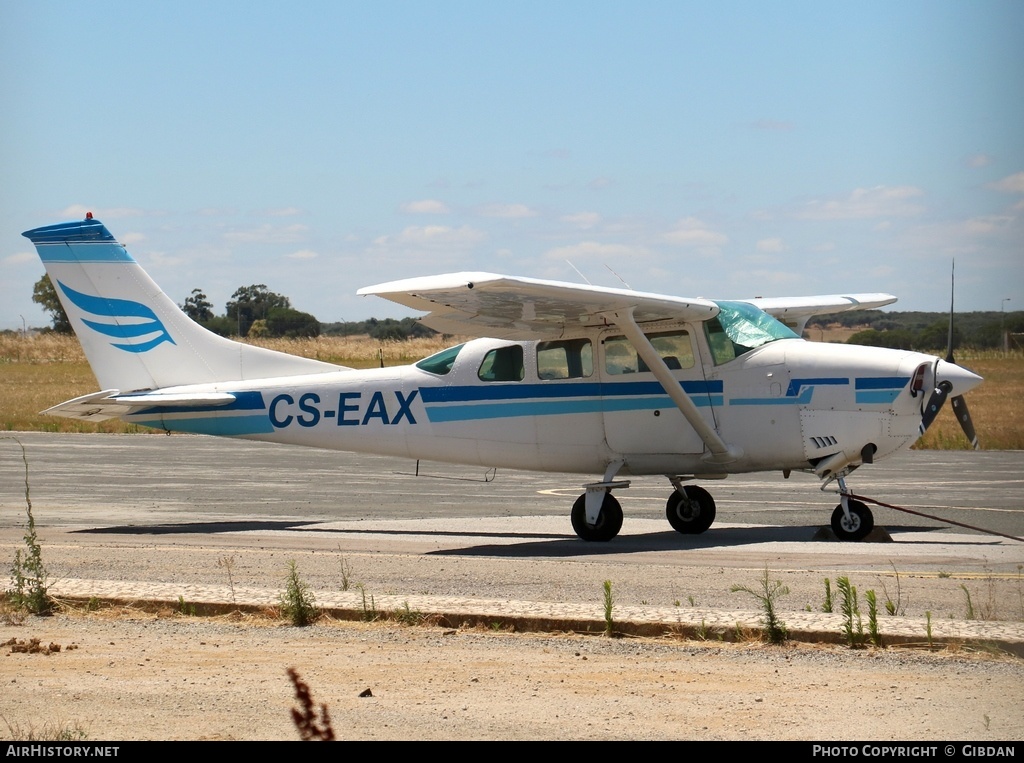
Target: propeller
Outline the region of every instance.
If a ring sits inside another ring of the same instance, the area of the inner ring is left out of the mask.
[[[931,425],[948,396],[957,387],[965,391],[980,382],[980,377],[957,365],[953,353],[954,292],[955,276],[955,260],[951,277],[951,302],[945,361],[937,361],[935,367],[936,386],[931,395],[922,414],[920,429],[921,435]],[[975,451],[980,448],[976,432],[962,392],[951,397],[951,405],[958,422]]]

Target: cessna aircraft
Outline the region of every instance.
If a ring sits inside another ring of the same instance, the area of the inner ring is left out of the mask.
[[[687,481],[722,479],[733,473],[798,470],[814,473],[826,486],[836,482],[840,498],[830,522],[838,539],[861,540],[874,528],[871,510],[850,496],[845,479],[855,468],[908,447],[925,431],[949,396],[968,437],[978,446],[963,395],[983,380],[954,362],[915,352],[806,342],[799,336],[811,315],[888,305],[897,298],[878,294],[714,301],[484,273],[458,273],[390,282],[358,290],[428,313],[421,322],[444,333],[482,337],[445,350],[409,366],[357,370],[223,339],[191,321],[90,212],[85,220],[37,228],[23,234],[35,244],[102,390],[48,408],[47,414],[98,421],[113,418],[153,428],[484,466],[600,475],[573,504],[570,517],[577,536],[588,541],[609,541],[620,531],[624,514],[612,491],[630,486],[621,476],[665,475],[673,487],[666,504],[667,521],[681,534],[703,533],[715,520],[715,503],[709,492]]]

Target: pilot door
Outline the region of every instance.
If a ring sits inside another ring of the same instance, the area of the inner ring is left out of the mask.
[[[626,338],[613,330],[602,335],[599,361],[602,381],[602,403],[606,441],[611,449],[622,454],[701,454],[704,450],[704,443]],[[692,333],[684,327],[645,334],[703,417],[714,428],[714,421],[711,407],[714,399],[704,378],[699,354]]]

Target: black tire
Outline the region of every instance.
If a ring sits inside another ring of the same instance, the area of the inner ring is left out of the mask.
[[[588,541],[607,542],[614,538],[620,531],[623,520],[621,505],[610,493],[606,493],[602,505],[596,524],[591,525],[586,522],[585,500],[586,494],[581,495],[575,502],[572,508],[571,517],[572,526],[577,535],[583,540]]]
[[[864,539],[874,528],[872,511],[863,502],[849,499],[850,521],[846,519],[842,504],[838,505],[833,512],[831,519],[831,526],[834,533],[839,540],[846,541],[859,541]]]
[[[683,487],[686,496],[681,495],[679,491],[673,491],[666,504],[666,513],[668,521],[676,531],[685,534],[700,534],[708,530],[715,520],[716,512],[716,505],[711,495],[701,487],[692,485]]]

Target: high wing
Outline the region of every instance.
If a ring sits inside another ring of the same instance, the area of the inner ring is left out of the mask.
[[[714,302],[704,299],[688,299],[649,293],[479,272],[458,273],[400,280],[362,288],[357,294],[379,296],[414,309],[429,312],[420,322],[443,333],[521,340],[559,338],[584,329],[614,324],[605,314],[631,310],[638,325],[664,320],[705,321],[718,314],[719,308]]]
[[[428,314],[420,322],[443,333],[522,340],[558,338],[582,329],[612,325],[607,315],[631,309],[636,323],[641,325],[663,320],[706,321],[719,313],[717,303],[707,299],[692,299],[620,289],[478,272],[463,272],[394,281],[360,289],[357,294],[379,296]],[[858,309],[868,309],[896,302],[896,296],[880,293],[739,300],[756,306],[801,332],[808,319],[814,315]]]
[[[760,298],[740,300],[754,305],[794,329],[800,335],[810,317],[818,315],[857,310],[868,310],[897,302],[895,295],[884,293],[862,293],[846,295],[830,295],[802,297]]]

